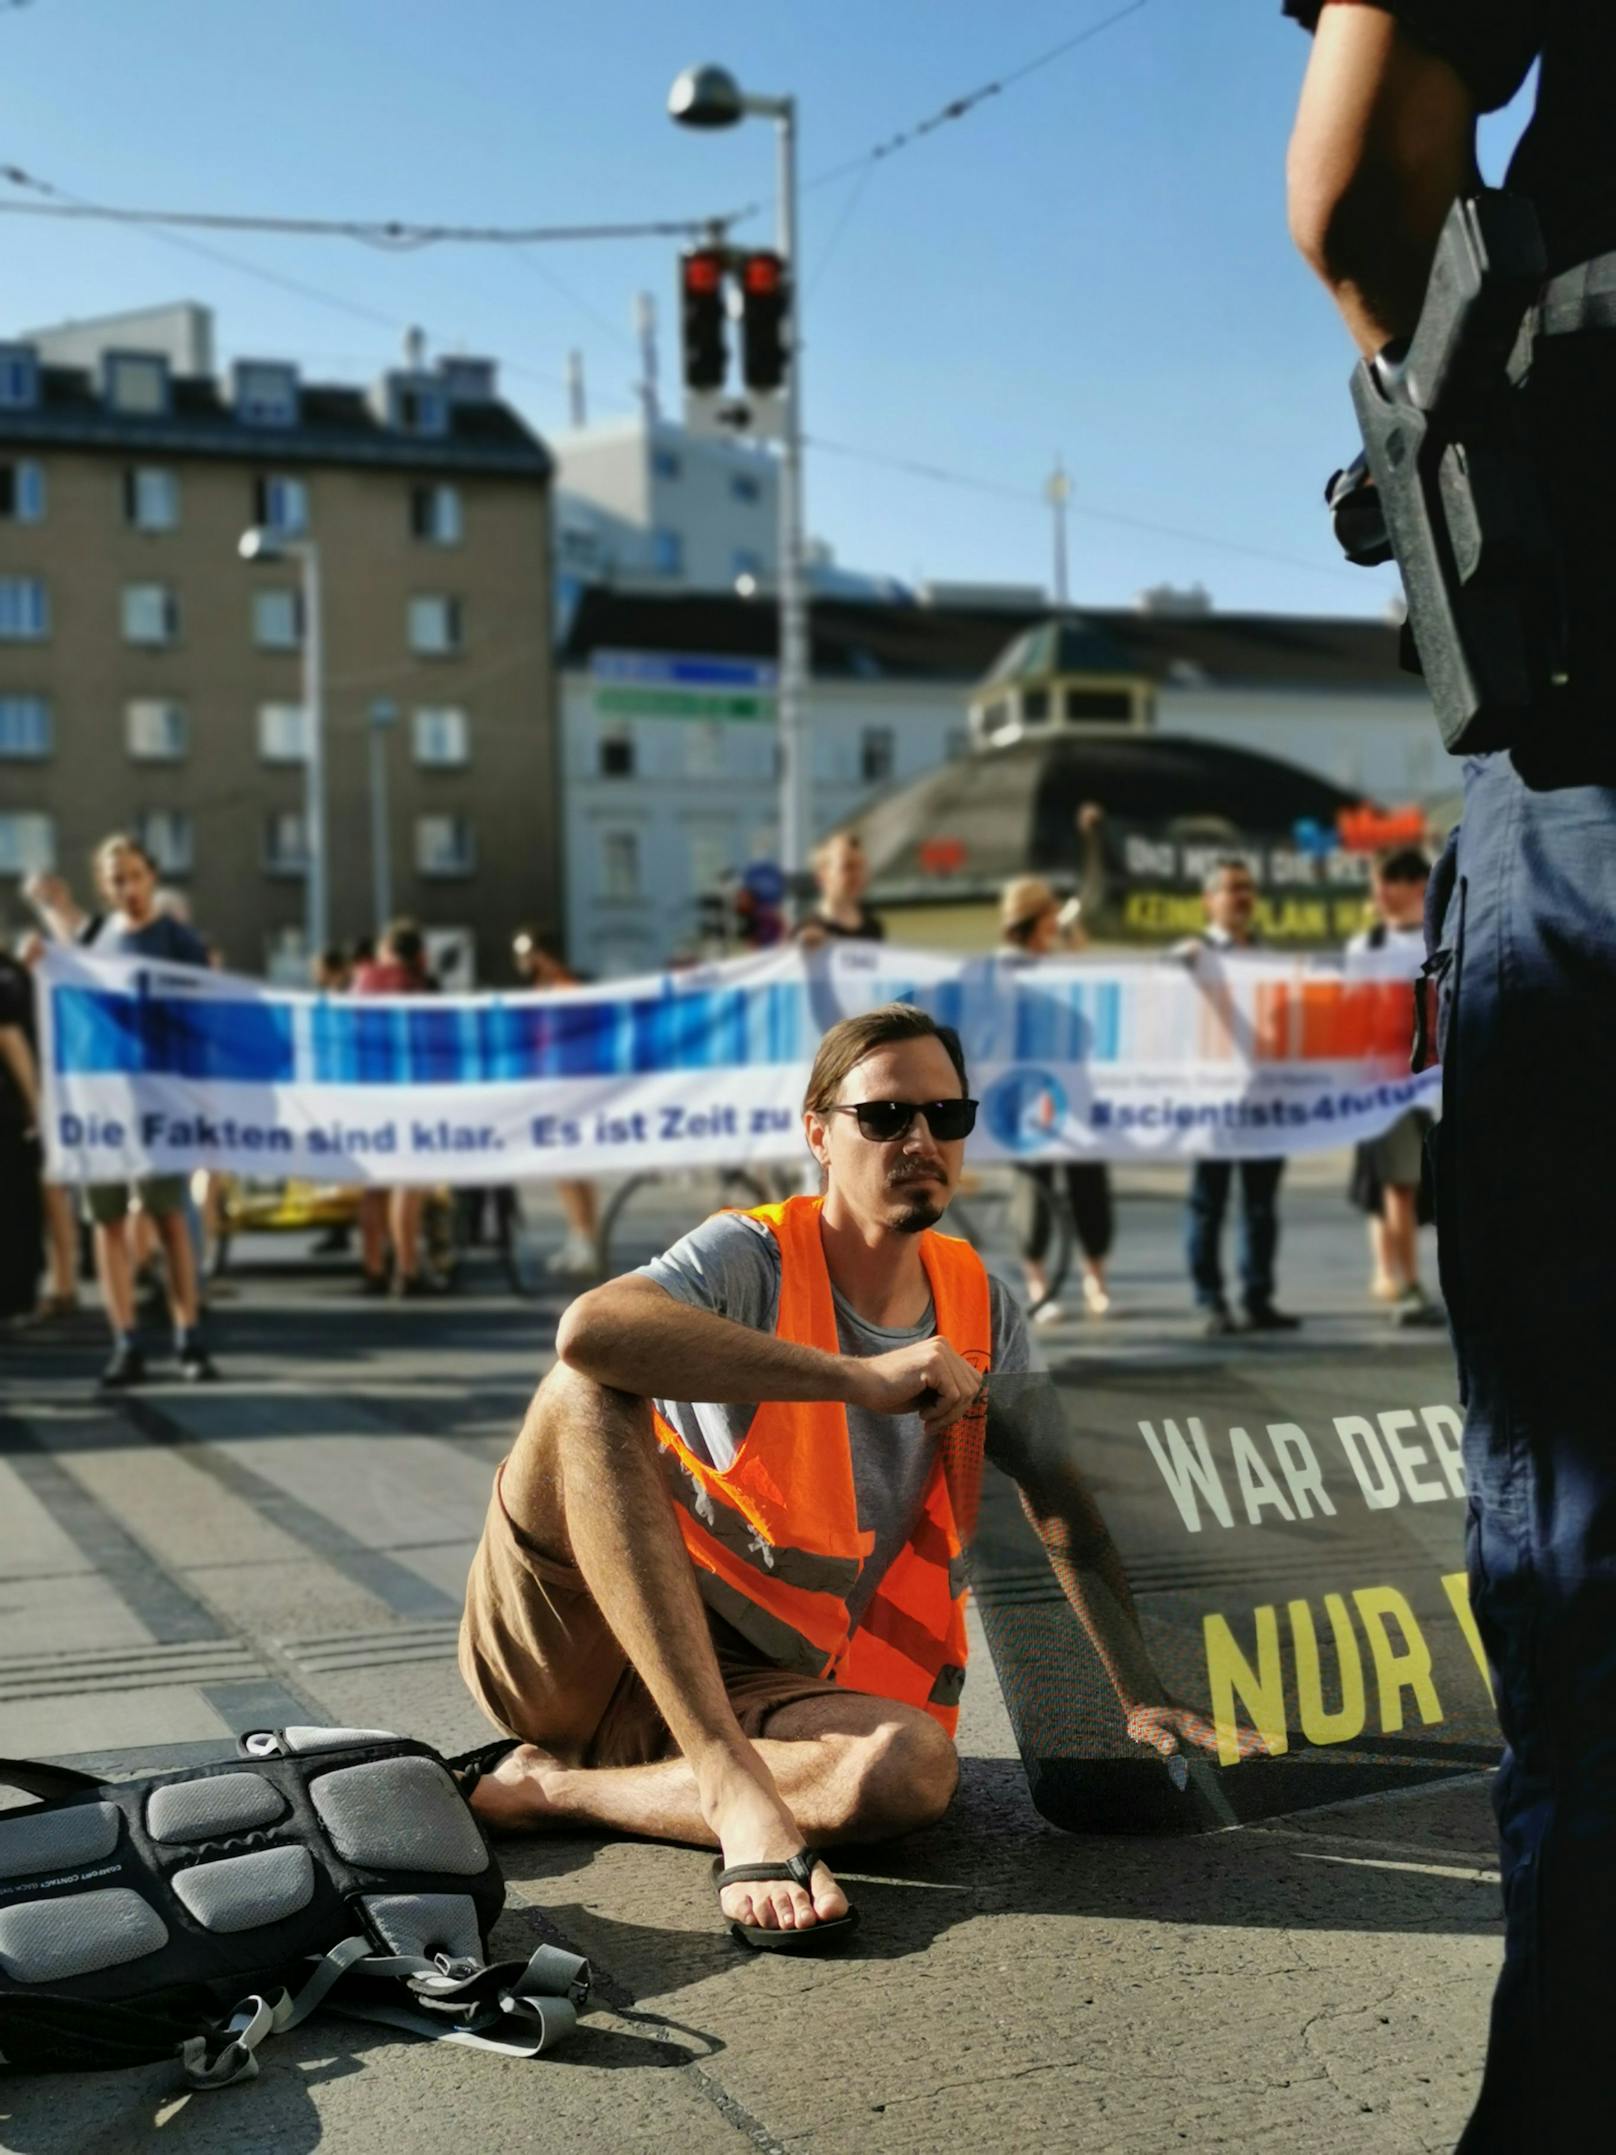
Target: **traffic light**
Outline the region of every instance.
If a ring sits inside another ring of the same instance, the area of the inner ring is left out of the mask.
[[[758,250],[743,256],[741,266],[743,370],[746,387],[754,391],[775,391],[781,387],[791,358],[787,329],[790,313],[791,289],[783,258],[773,250]]]
[[[724,331],[725,293],[725,251],[714,246],[687,249],[681,256],[681,275],[684,381],[690,390],[709,391],[723,388],[727,371],[728,354]]]

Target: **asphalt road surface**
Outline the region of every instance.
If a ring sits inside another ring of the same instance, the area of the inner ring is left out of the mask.
[[[499,1940],[513,1954],[551,1937],[591,1957],[598,2005],[568,2048],[531,2064],[410,2041],[326,2013],[267,2051],[260,2080],[221,2094],[177,2096],[172,2069],[0,2083],[0,2147],[36,2155],[217,2150],[651,2149],[866,2155],[951,2149],[1436,2151],[1453,2145],[1476,2085],[1500,1927],[1486,1783],[1492,1733],[1457,1611],[1439,1582],[1459,1567],[1461,1504],[1443,1484],[1443,1425],[1417,1419],[1452,1396],[1439,1339],[1396,1336],[1366,1301],[1362,1227],[1341,1201],[1341,1162],[1319,1162],[1291,1177],[1280,1298],[1310,1320],[1296,1341],[1202,1346],[1186,1311],[1173,1176],[1130,1177],[1120,1209],[1115,1316],[1042,1332],[1074,1420],[1097,1430],[1094,1479],[1135,1580],[1145,1634],[1190,1689],[1209,1612],[1249,1664],[1242,1714],[1267,1694],[1304,1807],[1237,1804],[1238,1829],[1154,1834],[1063,1831],[1035,1808],[990,1655],[978,1650],[964,1700],[960,1798],[938,1829],[843,1860],[864,1924],[845,1960],[747,1958],[718,1922],[704,1854],[565,1832],[504,1846],[511,1893]],[[92,1315],[0,1346],[0,1750],[124,1772],[221,1755],[240,1728],[310,1720],[396,1728],[457,1750],[487,1733],[453,1665],[461,1587],[496,1463],[551,1352],[559,1297],[515,1302],[485,1258],[444,1301],[364,1302],[353,1273],[295,1237],[249,1241],[211,1323],[224,1382],[196,1390],[165,1380],[117,1402],[94,1393],[105,1341]],[[1195,1415],[1228,1524],[1165,1437],[1169,1417],[1192,1452]],[[1133,1755],[1090,1690],[1095,1756],[1126,1765]],[[1326,1674],[1306,1698],[1295,1604],[1307,1610]],[[1309,1513],[1307,1456],[1271,1435],[1298,1426],[1319,1472]],[[1256,1787],[1261,1761],[1224,1772],[1222,1784]],[[1263,1667],[1260,1608],[1272,1612],[1275,1661]],[[1403,1591],[1417,1637],[1377,1594]],[[1362,1726],[1350,1714],[1348,1663],[1360,1672]],[[1136,1760],[1156,1802],[1168,1768]],[[1198,1763],[1187,1793],[1220,1780]]]

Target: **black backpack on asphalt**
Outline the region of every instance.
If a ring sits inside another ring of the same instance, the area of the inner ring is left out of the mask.
[[[504,1903],[504,1881],[480,1827],[443,1759],[427,1745],[379,1731],[302,1727],[243,1735],[237,1758],[117,1783],[45,1763],[0,1759],[0,1784],[44,1800],[0,1812],[0,2069],[27,2072],[112,2068],[179,2056],[187,2085],[215,2089],[255,2075],[260,2042],[298,2023],[328,1997],[339,2010],[429,2036],[532,2057],[571,2031],[591,1987],[587,1962],[547,1944],[525,1962],[487,1963],[487,1936]]]

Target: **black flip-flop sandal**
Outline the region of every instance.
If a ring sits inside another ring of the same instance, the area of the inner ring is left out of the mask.
[[[789,1930],[742,1923],[729,1918],[729,1929],[739,1942],[756,1951],[801,1954],[825,1953],[839,1948],[858,1924],[857,1909],[851,1905],[843,1917]],[[798,1884],[811,1895],[811,1879],[820,1860],[805,1847],[788,1860],[735,1865],[725,1868],[719,1858],[712,1864],[716,1892],[721,1893],[730,1884],[790,1881]]]

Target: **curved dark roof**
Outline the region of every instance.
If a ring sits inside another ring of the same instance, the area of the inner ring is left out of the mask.
[[[1124,647],[1097,619],[1083,614],[1046,618],[1014,639],[991,667],[984,687],[1010,687],[1017,683],[1075,674],[1135,674],[1142,670],[1136,655]]]
[[[1333,825],[1339,810],[1359,805],[1357,797],[1307,771],[1259,753],[1210,741],[1140,733],[1020,742],[956,759],[855,817],[870,861],[874,896],[960,896],[1028,871],[1073,881],[1078,871],[1076,813],[1085,802],[1096,801],[1117,819],[1163,825],[1180,819],[1217,818],[1244,836],[1285,832],[1303,817]],[[951,838],[965,848],[964,861],[946,878],[926,868],[921,856],[925,844]]]
[[[1265,686],[1422,695],[1422,688],[1399,667],[1399,632],[1379,619],[1241,614],[1157,615],[1126,609],[1086,609],[1066,618],[1103,642],[1108,662],[1092,670],[1129,673],[1176,685]],[[818,597],[809,605],[814,674],[820,679],[937,680],[972,688],[987,677],[1015,638],[1052,620],[1047,610],[932,605],[913,602]],[[657,591],[590,586],[580,598],[559,658],[563,667],[586,668],[597,649],[776,659],[779,611],[770,593],[747,600],[726,592]]]

